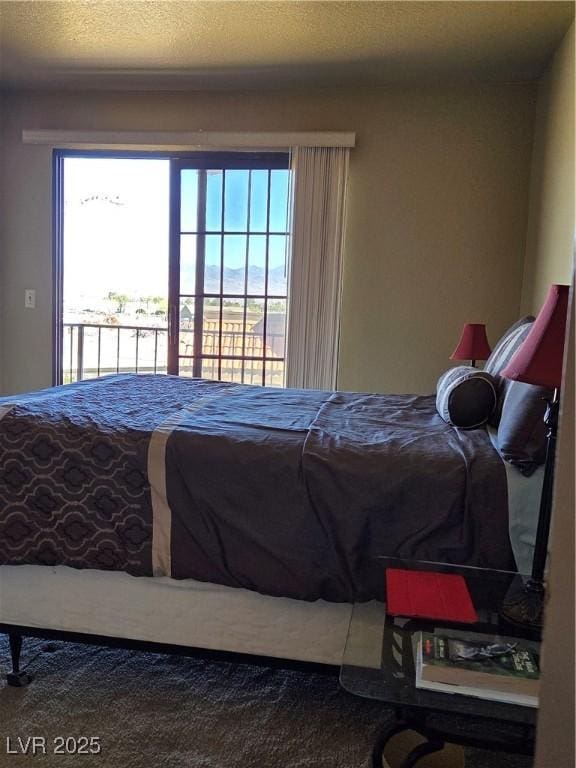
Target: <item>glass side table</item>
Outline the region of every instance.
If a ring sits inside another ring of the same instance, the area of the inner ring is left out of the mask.
[[[533,754],[537,708],[479,698],[459,693],[447,693],[416,688],[413,637],[419,631],[448,635],[456,631],[481,639],[503,636],[522,640],[522,644],[539,654],[539,631],[512,626],[501,618],[498,611],[508,590],[516,587],[526,578],[515,573],[419,561],[409,561],[392,558],[379,558],[383,576],[383,596],[385,596],[385,575],[387,567],[460,574],[464,577],[478,617],[478,623],[458,623],[387,615],[385,602],[358,603],[354,605],[340,674],[340,685],[354,695],[381,701],[395,709],[396,722],[384,731],[373,748],[373,768],[381,768],[384,749],[389,739],[403,730],[414,730],[427,739],[403,759],[402,768],[413,768],[424,755],[440,750],[448,742],[462,745],[528,755]]]

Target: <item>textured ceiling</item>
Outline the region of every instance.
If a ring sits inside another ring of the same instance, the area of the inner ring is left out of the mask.
[[[470,79],[493,81],[531,80],[539,76],[574,16],[574,3],[531,0],[527,2],[357,2],[308,2],[273,0],[266,2],[188,1],[127,2],[91,0],[9,2],[0,2],[0,85],[7,87],[163,88],[196,88],[268,86],[292,84],[375,83]]]

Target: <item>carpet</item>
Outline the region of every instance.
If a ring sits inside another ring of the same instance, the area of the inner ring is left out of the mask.
[[[32,685],[22,689],[10,688],[0,681],[0,767],[64,768],[81,765],[85,768],[312,768],[369,768],[371,746],[380,730],[393,718],[391,712],[377,702],[361,699],[343,691],[334,676],[198,659],[26,639],[22,663],[35,675]],[[530,760],[467,749],[466,768],[529,768]],[[55,738],[98,736],[102,753],[93,755],[54,755]],[[17,737],[44,737],[47,754],[38,753],[35,757],[7,753],[7,736],[12,750],[18,748]],[[419,768],[462,768],[461,750],[452,747],[432,761],[419,763]],[[0,635],[0,665],[5,673],[9,656],[7,641]],[[398,758],[391,754],[391,768]]]

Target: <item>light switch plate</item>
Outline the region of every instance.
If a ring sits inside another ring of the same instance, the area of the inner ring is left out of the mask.
[[[36,293],[35,289],[25,289],[25,308],[34,309],[36,308]]]

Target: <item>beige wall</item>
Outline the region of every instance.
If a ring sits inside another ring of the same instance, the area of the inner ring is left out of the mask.
[[[538,85],[536,116],[525,271],[522,294],[522,311],[536,313],[542,304],[550,283],[570,283],[575,225],[575,71],[575,28],[573,23]]]
[[[3,225],[4,207],[2,193],[2,187],[0,183],[0,395],[3,391],[3,378],[2,373],[3,363],[3,335],[1,329],[1,325],[3,318],[2,308],[3,306],[3,265],[4,261],[3,250],[3,237],[2,239]],[[4,95],[0,90],[0,175],[2,171],[1,161],[2,155],[3,137],[2,133],[3,127],[3,117]]]
[[[574,23],[563,41],[538,86],[525,273],[522,294],[522,311],[537,313],[551,282],[569,283],[573,277],[575,218],[574,87]],[[574,766],[574,509],[575,494],[574,479],[574,293],[572,289],[572,310],[562,395],[551,544],[551,557],[543,650],[543,675],[535,767]]]
[[[525,274],[522,295],[522,310],[537,312],[551,282],[569,283],[573,273],[575,221],[575,186],[574,52],[575,30],[573,24],[540,82],[538,90]],[[556,476],[549,584],[549,602],[547,606],[543,651],[543,678],[535,765],[539,768],[574,765],[574,506],[575,498],[574,475],[574,294],[572,290],[572,310],[563,389]]]
[[[6,221],[2,236],[5,294],[1,320],[4,348],[2,363],[2,391],[9,393],[50,385],[51,307],[51,161],[49,148],[21,144],[22,128],[212,130],[356,130],[357,144],[351,155],[348,219],[345,248],[339,387],[344,389],[407,392],[432,392],[438,375],[450,365],[449,357],[464,322],[486,322],[491,342],[519,315],[527,217],[535,85],[515,85],[325,89],[301,91],[229,93],[8,93],[1,173]],[[24,288],[37,288],[37,310],[23,309]]]
[[[575,626],[575,487],[574,483],[575,449],[574,429],[575,417],[575,334],[574,274],[572,280],[571,311],[566,353],[557,451],[556,474],[551,542],[551,557],[542,660],[543,672],[535,768],[552,768],[575,765],[575,731],[574,648]]]

